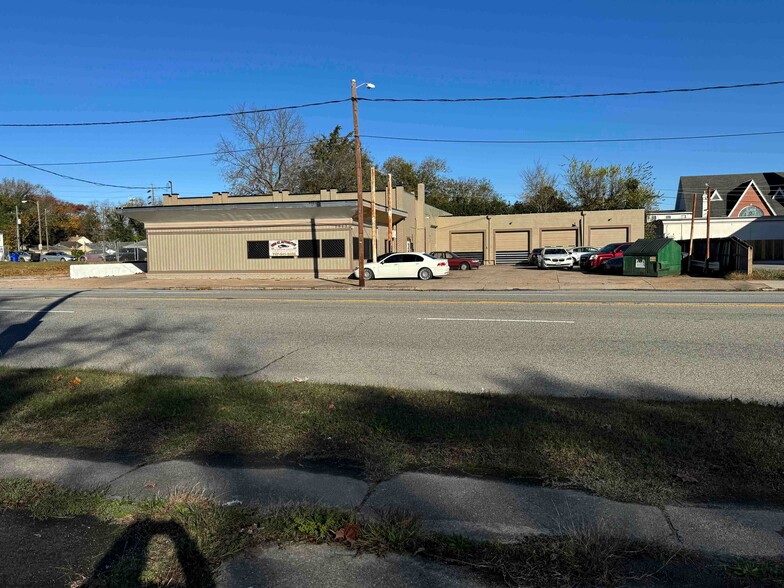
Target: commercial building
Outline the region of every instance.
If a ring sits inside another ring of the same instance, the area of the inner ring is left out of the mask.
[[[358,254],[357,193],[340,193],[334,190],[323,190],[317,194],[293,194],[283,191],[265,195],[239,196],[215,192],[211,196],[182,198],[175,194],[164,195],[162,205],[149,207],[127,207],[120,210],[124,215],[144,223],[147,232],[148,272],[152,276],[203,275],[265,275],[282,277],[312,275],[319,277],[346,276],[354,270]],[[629,210],[478,216],[455,216],[425,203],[425,186],[420,184],[415,194],[396,186],[391,192],[390,206],[386,207],[386,193],[364,194],[364,220],[365,257],[370,258],[372,238],[376,239],[378,252],[449,250],[481,259],[485,263],[513,263],[526,259],[531,249],[549,245],[604,245],[611,242],[636,240],[644,235],[644,210]],[[374,237],[370,225],[373,206],[377,216],[377,230]],[[388,239],[388,220],[391,216],[394,239]]]

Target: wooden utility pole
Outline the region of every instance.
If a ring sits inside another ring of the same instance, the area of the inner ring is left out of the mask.
[[[377,263],[377,229],[376,206],[376,172],[375,167],[371,167],[370,171],[371,175],[370,177],[372,200],[371,216],[372,250],[372,261]]]
[[[704,273],[708,273],[708,267],[710,256],[710,227],[711,205],[711,198],[712,192],[710,186],[706,184],[707,200],[707,206],[706,229],[706,247],[705,262]]]
[[[691,268],[691,264],[693,252],[694,230],[695,219],[697,206],[697,193],[694,193],[693,198],[693,207],[691,221],[690,237],[689,252],[689,256],[687,264],[687,273],[689,273]]]
[[[47,249],[49,249],[49,241],[48,220],[47,213],[48,211],[46,207],[44,209],[44,219],[45,233]]]
[[[41,220],[40,201],[36,200],[38,219],[38,228],[39,244],[38,246],[39,254],[42,250],[42,227]]]
[[[393,250],[393,228],[391,208],[392,179],[392,174],[388,174],[388,178],[386,196],[387,215],[388,229],[388,247],[390,254]]]
[[[358,110],[357,87],[356,80],[351,79],[351,94],[353,114],[356,164],[357,180],[357,204],[358,210],[357,214],[358,224],[358,273],[359,287],[365,287],[364,264],[364,208],[362,178],[361,144],[359,132]]]

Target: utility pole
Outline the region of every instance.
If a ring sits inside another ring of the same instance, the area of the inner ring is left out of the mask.
[[[356,80],[351,79],[351,91],[353,115],[357,179],[358,235],[358,256],[359,260],[358,273],[359,287],[365,287],[364,264],[364,208],[362,178],[361,144],[359,132],[358,110],[357,87]]]
[[[687,273],[691,272],[690,271],[693,252],[694,230],[695,219],[697,204],[697,193],[694,193],[693,198],[693,207],[691,221],[690,237],[689,252],[689,256],[687,264]]]
[[[37,211],[38,217],[38,230],[39,242],[38,246],[39,254],[42,250],[42,229],[41,220],[40,201],[36,200]]]
[[[154,184],[151,184],[151,189],[147,191],[150,195],[150,205],[153,206],[155,205],[155,189]]]
[[[48,223],[48,219],[47,214],[48,210],[45,206],[44,211],[44,218],[45,232],[47,249],[49,249],[49,238]]]
[[[20,222],[19,214],[18,205],[15,206],[16,230],[16,251],[21,251],[20,228],[21,220]]]
[[[376,172],[375,167],[371,167],[371,175],[370,180],[371,184],[372,204],[371,214],[372,250],[372,259],[374,263],[377,262],[377,229],[376,206]]]
[[[706,233],[706,249],[705,260],[704,273],[708,273],[708,268],[710,256],[710,227],[711,205],[711,190],[710,186],[706,183],[707,201]]]
[[[387,217],[388,227],[388,241],[389,253],[393,252],[393,228],[391,208],[392,179],[392,174],[388,174],[388,178],[386,194]]]

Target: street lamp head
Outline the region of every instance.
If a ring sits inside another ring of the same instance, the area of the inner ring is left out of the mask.
[[[371,83],[367,83],[366,86],[369,89],[375,89],[375,84]]]
[[[28,200],[26,199],[22,199],[21,202],[23,204],[28,203]]]

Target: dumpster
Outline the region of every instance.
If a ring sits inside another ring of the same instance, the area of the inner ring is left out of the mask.
[[[672,239],[665,238],[638,240],[625,251],[623,257],[623,274],[630,276],[644,276],[653,277],[677,275],[681,275],[681,268],[682,250],[680,245]]]

